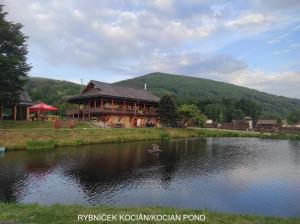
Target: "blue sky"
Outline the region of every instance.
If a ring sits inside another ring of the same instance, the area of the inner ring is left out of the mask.
[[[50,1],[24,0],[4,0],[5,10],[9,13],[7,18],[12,21],[19,22],[24,25],[23,32],[29,36],[28,42],[29,52],[28,60],[34,66],[29,75],[67,80],[79,82],[82,78],[85,84],[91,79],[109,82],[117,81],[156,71],[187,75],[227,82],[279,95],[300,98],[300,0],[274,0],[270,1],[260,0],[241,1],[189,0],[182,1],[178,0],[104,0],[100,1],[92,0],[87,1],[57,0]]]

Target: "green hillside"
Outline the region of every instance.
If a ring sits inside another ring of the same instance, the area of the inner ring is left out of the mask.
[[[29,94],[34,102],[37,102],[42,101],[48,104],[54,105],[58,105],[62,98],[69,95],[73,95],[79,93],[81,88],[79,84],[74,83],[62,80],[57,80],[45,78],[32,77],[31,76],[25,86],[25,90],[28,91]]]
[[[288,113],[294,110],[300,110],[300,100],[269,94],[251,89],[230,84],[211,80],[192,77],[160,73],[153,73],[115,83],[117,85],[122,85],[137,88],[144,88],[144,83],[147,83],[147,90],[159,96],[163,95],[166,92],[172,93],[176,98],[179,104],[184,103],[197,103],[204,100],[221,100],[224,98],[229,98],[237,100],[243,98],[251,100],[260,105],[265,113],[270,113],[278,115],[282,117],[286,117]],[[42,101],[52,105],[58,105],[63,97],[76,94],[80,92],[80,85],[71,82],[44,78],[30,77],[25,87],[34,102]]]
[[[264,113],[270,113],[278,115],[282,117],[287,117],[288,113],[294,110],[300,110],[300,100],[270,94],[251,89],[222,82],[193,77],[161,73],[152,73],[146,75],[118,82],[114,84],[138,88],[144,88],[144,83],[147,83],[147,89],[156,95],[160,96],[166,92],[172,93],[175,96],[179,103],[187,102],[196,104],[200,101],[207,100],[222,100],[222,98],[229,98],[237,100],[243,98],[251,100],[261,106]]]

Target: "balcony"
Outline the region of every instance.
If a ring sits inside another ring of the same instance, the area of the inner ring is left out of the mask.
[[[87,114],[94,114],[98,113],[101,114],[120,115],[139,116],[157,116],[157,112],[154,110],[141,110],[137,111],[128,109],[118,108],[108,108],[102,107],[104,108],[98,107],[90,107],[92,108],[78,109],[67,109],[65,112],[66,115],[70,115]]]

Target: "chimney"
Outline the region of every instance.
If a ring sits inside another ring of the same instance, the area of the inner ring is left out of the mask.
[[[147,84],[145,82],[144,87],[145,92],[147,89]]]

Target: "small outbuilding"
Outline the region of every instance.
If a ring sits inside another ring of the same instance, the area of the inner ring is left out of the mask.
[[[277,120],[258,120],[256,124],[255,130],[258,131],[265,132],[263,131],[268,132],[278,132],[279,128]]]
[[[19,96],[19,98],[18,103],[15,104],[12,109],[12,120],[28,120],[29,118],[29,106],[30,108],[33,104],[31,98],[27,92],[26,91],[22,91]]]

